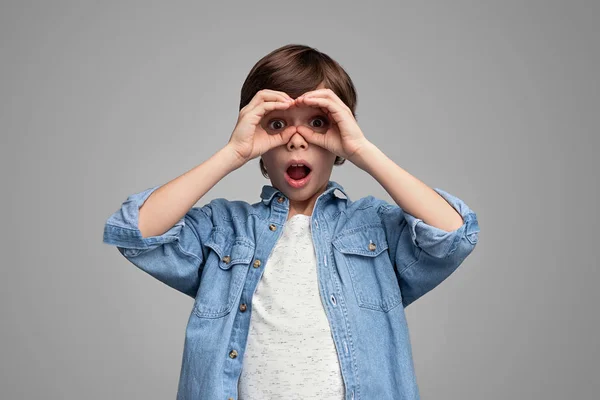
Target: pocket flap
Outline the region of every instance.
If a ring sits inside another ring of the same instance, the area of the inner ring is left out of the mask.
[[[373,257],[378,255],[385,250],[388,249],[388,245],[383,226],[379,224],[367,225],[349,229],[338,234],[332,243],[341,252],[347,254],[352,254]]]
[[[213,230],[210,239],[204,244],[214,250],[219,257],[219,267],[225,270],[229,269],[236,264],[249,264],[254,255],[255,245],[251,241],[241,236],[233,237],[233,234],[217,228]]]

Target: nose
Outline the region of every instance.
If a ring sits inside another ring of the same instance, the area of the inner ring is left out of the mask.
[[[296,132],[292,134],[292,135],[287,144],[287,147],[289,150],[301,148],[305,148],[307,147],[307,143],[303,136],[296,130]]]

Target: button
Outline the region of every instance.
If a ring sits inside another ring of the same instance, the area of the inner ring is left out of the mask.
[[[271,225],[270,223],[269,228],[271,231],[275,231],[277,229],[276,225],[272,224]]]
[[[231,257],[228,255],[227,255],[223,257],[222,260],[224,262],[228,264],[231,260]]]
[[[370,242],[369,246],[369,250],[371,251],[375,251],[376,249],[376,244],[372,242]]]
[[[285,197],[278,197],[277,201],[280,203],[283,203],[285,199],[283,198]]]
[[[238,354],[236,350],[232,350],[229,354],[230,358],[234,359],[236,358]]]
[[[247,309],[247,305],[245,303],[241,303],[239,307],[240,311],[245,312]]]
[[[261,263],[261,261],[257,259],[257,260],[254,261],[253,266],[255,268],[256,268],[260,267]]]

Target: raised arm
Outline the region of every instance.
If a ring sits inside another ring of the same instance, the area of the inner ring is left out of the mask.
[[[239,158],[230,146],[226,145],[207,160],[194,168],[158,188],[147,198],[139,210],[139,229],[143,237],[157,236],[162,234],[175,225],[189,210],[197,202],[217,183],[228,174],[241,166]]]

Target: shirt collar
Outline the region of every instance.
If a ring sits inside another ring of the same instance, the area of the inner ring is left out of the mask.
[[[284,196],[282,192],[274,187],[270,185],[264,185],[262,189],[260,197],[265,204],[269,204],[273,198],[275,196],[280,194]],[[323,196],[332,195],[339,196],[335,191],[336,189],[340,191],[345,197],[339,197],[345,199],[349,199],[349,197],[344,189],[341,185],[334,181],[330,180],[325,190],[322,194]]]

